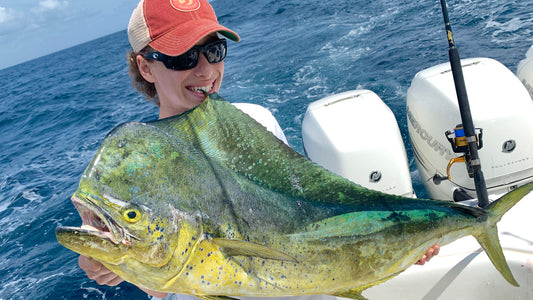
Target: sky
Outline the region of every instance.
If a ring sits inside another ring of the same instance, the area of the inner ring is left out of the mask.
[[[0,69],[8,67],[70,47],[122,30],[126,29],[131,13],[139,1],[135,0],[0,0]]]

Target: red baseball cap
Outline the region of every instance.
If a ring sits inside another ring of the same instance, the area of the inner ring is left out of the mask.
[[[201,39],[210,33],[217,32],[234,41],[238,42],[240,38],[237,33],[219,24],[214,11],[210,4],[205,0],[141,0],[133,12],[130,19],[128,27],[128,38],[134,52],[138,52],[148,45],[160,52],[172,56],[180,55],[184,53],[192,47]]]

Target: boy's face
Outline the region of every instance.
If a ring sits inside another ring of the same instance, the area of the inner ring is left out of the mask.
[[[160,111],[159,118],[165,118],[179,114],[200,104],[205,98],[204,91],[211,93],[219,91],[224,71],[224,62],[216,63],[212,64],[208,62],[204,54],[201,54],[196,67],[189,70],[177,71],[167,69],[161,61],[148,61],[138,55],[138,63],[141,73],[146,80],[155,84],[160,103]],[[217,39],[216,34],[211,34],[201,39],[196,45],[204,45],[209,42]]]

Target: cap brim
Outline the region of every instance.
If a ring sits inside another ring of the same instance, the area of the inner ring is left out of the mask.
[[[166,33],[150,43],[148,44],[155,49],[167,55],[174,56],[181,55],[191,48],[201,39],[207,35],[216,32],[218,32],[229,39],[236,42],[240,41],[239,35],[233,31],[217,23],[203,19],[204,20],[194,20],[187,23]]]

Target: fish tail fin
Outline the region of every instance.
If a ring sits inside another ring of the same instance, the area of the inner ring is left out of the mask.
[[[487,254],[489,258],[505,279],[514,286],[519,286],[512,273],[506,261],[499,241],[496,223],[501,219],[504,214],[530,192],[533,190],[533,183],[529,183],[514,190],[506,194],[489,205],[487,209],[489,216],[489,225],[487,229],[480,234],[475,236],[478,241]]]
[[[497,230],[496,226],[492,226],[487,231],[475,237],[487,254],[489,258],[496,268],[508,282],[514,286],[518,287],[519,285],[512,273],[508,265],[504,256],[503,251],[499,242]]]
[[[514,190],[504,195],[495,201],[490,204],[487,209],[494,223],[498,222],[504,214],[530,192],[533,190],[533,182],[517,188]]]

